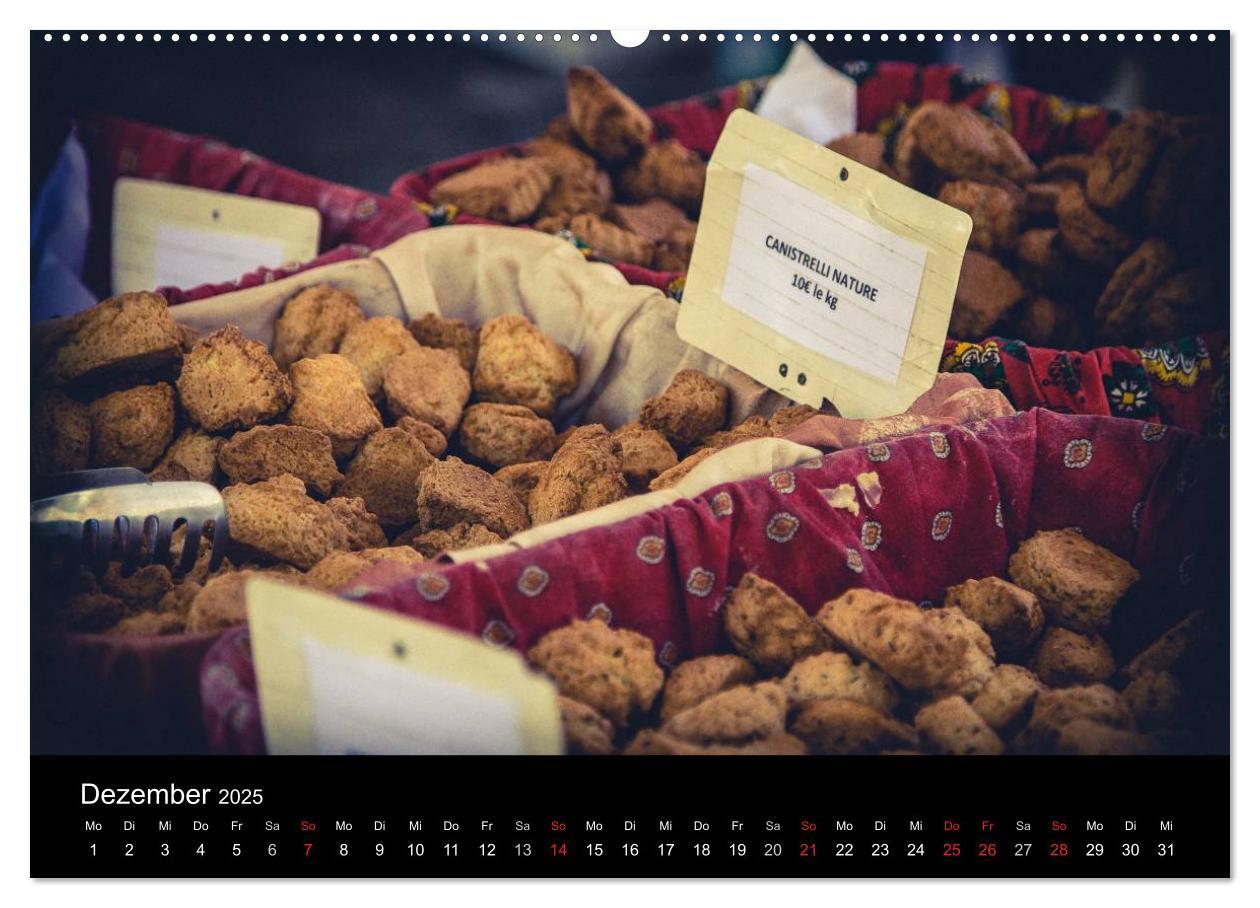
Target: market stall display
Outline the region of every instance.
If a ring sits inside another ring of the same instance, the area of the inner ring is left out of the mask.
[[[186,575],[160,563],[95,575],[56,552],[36,552],[36,642],[43,713],[35,724],[50,749],[263,751],[246,627],[244,587],[255,576],[322,590],[514,647],[556,685],[571,751],[587,753],[1147,753],[1222,749],[1227,557],[1225,494],[1228,417],[1228,318],[1217,232],[1224,182],[1213,168],[1216,125],[1141,111],[1122,119],[1023,89],[972,82],[950,67],[858,66],[860,132],[834,141],[835,150],[967,211],[975,223],[938,384],[905,413],[863,422],[793,404],[676,338],[674,301],[694,238],[708,155],[730,110],[753,103],[757,83],[646,112],[593,69],[569,72],[566,111],[537,138],[402,177],[390,199],[323,183],[210,141],[107,118],[83,127],[105,225],[113,179],[126,174],[310,205],[321,211],[320,258],[222,284],[125,294],[35,331],[31,473],[128,465],[158,480],[199,480],[221,488],[232,528],[228,561],[211,573],[208,542]],[[102,239],[96,234],[87,275],[100,284]],[[1187,176],[1186,193],[1168,191],[1173,172]]]

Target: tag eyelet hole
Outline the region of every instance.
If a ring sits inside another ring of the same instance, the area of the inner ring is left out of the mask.
[[[802,386],[806,385],[807,379],[806,374],[802,372],[797,374],[797,383]]]
[[[788,367],[786,363],[781,363],[779,367],[779,373],[781,377],[787,377],[788,373]]]
[[[849,174],[847,167],[842,167],[840,171],[839,176],[840,181],[847,181]]]

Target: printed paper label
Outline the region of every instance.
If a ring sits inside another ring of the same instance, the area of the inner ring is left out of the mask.
[[[722,296],[726,303],[807,348],[883,381],[897,382],[927,258],[927,249],[838,207],[773,172],[751,162],[746,165]]]
[[[336,646],[309,639],[303,643],[311,700],[316,754],[512,754],[524,751],[516,705],[509,698],[473,689],[456,681],[354,654]]]

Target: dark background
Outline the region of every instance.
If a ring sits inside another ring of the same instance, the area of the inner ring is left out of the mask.
[[[222,32],[212,44],[201,31],[196,43],[146,32],[144,41],[98,40],[98,32],[45,42],[43,32],[32,32],[32,198],[46,177],[72,118],[79,113],[112,113],[187,132],[211,135],[301,171],[383,193],[403,172],[463,153],[526,138],[564,108],[563,70],[579,62],[596,66],[646,107],[777,71],[791,46],[785,31],[775,43],[765,31],[760,42],[709,33],[704,44],[693,31],[685,44],[675,32],[667,43],[657,31],[639,48],[623,49],[605,31],[573,43],[570,32],[544,34],[544,40],[498,42],[498,32],[484,45],[478,31],[467,44],[457,32],[448,45],[440,32],[430,44],[422,31],[411,44],[403,31],[393,44],[384,32],[375,44],[367,31],[356,44],[348,31],[338,44],[329,31],[321,44],[310,31],[303,44],[292,31],[286,43],[274,32],[270,41],[226,41]],[[841,32],[831,44],[818,32],[814,46],[827,61],[899,59],[920,62],[958,62],[975,73],[1121,109],[1142,105],[1180,113],[1223,113],[1229,106],[1229,34],[1219,33],[1215,42],[1151,38],[1081,42],[1077,32],[1071,41],[1017,38],[960,42],[908,39],[879,42],[879,32],[845,43]]]

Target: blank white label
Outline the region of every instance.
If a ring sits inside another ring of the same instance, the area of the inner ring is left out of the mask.
[[[303,643],[313,715],[316,754],[516,754],[524,751],[516,706],[511,700],[481,691],[440,676],[428,675],[308,639]]]
[[[825,200],[765,168],[749,162],[746,166],[722,297],[726,303],[799,344],[878,379],[894,384],[898,379],[926,262],[928,250]]]
[[[285,263],[285,248],[283,243],[252,235],[232,234],[175,225],[161,225],[155,236],[153,274],[154,286],[193,287],[206,283],[232,281],[260,267],[275,268]]]

